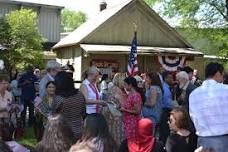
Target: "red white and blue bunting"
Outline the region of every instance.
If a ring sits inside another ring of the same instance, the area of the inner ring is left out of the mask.
[[[158,60],[159,62],[165,70],[170,71],[176,71],[177,69],[177,67],[183,67],[185,63],[186,57],[184,56],[171,57],[167,56],[158,56]]]

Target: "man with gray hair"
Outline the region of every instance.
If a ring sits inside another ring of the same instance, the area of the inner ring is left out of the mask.
[[[189,97],[192,91],[197,88],[189,79],[189,76],[187,72],[183,71],[182,71],[176,74],[176,80],[178,81],[179,87],[181,91],[181,95],[177,98],[178,104],[184,107],[186,110],[188,114],[189,120],[189,129],[192,134],[194,134],[193,139],[194,137],[193,141],[193,145],[191,145],[195,147],[196,150],[197,146],[197,136],[195,134],[195,128],[193,123],[190,118],[189,111]]]
[[[54,60],[49,60],[46,66],[46,68],[47,74],[42,78],[39,84],[39,95],[42,99],[46,94],[46,85],[49,81],[53,81],[56,79],[54,79],[57,74],[60,70],[61,66],[59,63]]]
[[[181,94],[178,98],[177,100],[178,100],[179,105],[184,106],[188,112],[189,108],[189,97],[190,93],[197,87],[189,80],[189,78],[188,74],[184,71],[182,71],[176,74],[176,79],[178,82],[179,87],[181,90]]]

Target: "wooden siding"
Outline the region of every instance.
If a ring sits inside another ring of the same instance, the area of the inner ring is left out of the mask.
[[[188,65],[194,69],[197,69],[198,70],[198,74],[202,80],[203,79],[205,78],[205,73],[204,68],[205,70],[205,59],[202,57],[195,57],[194,60],[190,60],[186,62],[186,65]]]
[[[90,65],[92,60],[96,59],[103,60],[114,60],[118,63],[119,67],[119,72],[126,72],[127,70],[128,55],[124,54],[112,54],[114,55],[106,54],[88,54],[86,57],[85,55],[80,47],[79,46],[74,48],[72,47],[57,52],[57,62],[61,63],[63,65],[67,64],[68,60],[71,64],[73,63],[75,69],[74,78],[74,79],[79,81],[82,80],[82,73],[86,71]],[[138,55],[138,61],[139,71],[142,72],[146,72],[159,71],[160,67],[161,67],[157,59],[157,55]],[[203,57],[195,57],[194,59],[188,60],[187,59],[186,65],[188,65],[195,69],[197,69],[200,77],[204,79],[204,61]]]
[[[50,42],[58,42],[60,39],[60,24],[61,26],[60,19],[60,11],[59,9],[55,9],[45,8],[42,7],[39,11],[39,20],[38,24],[40,31],[41,35],[45,38]]]
[[[17,9],[19,7],[15,5],[5,4],[1,2],[0,3],[0,17],[4,17],[5,15],[6,14],[12,11]]]
[[[74,76],[74,80],[81,80],[82,71],[82,67],[85,65],[82,65],[82,58],[81,54],[82,54],[80,47],[70,47],[64,51],[65,52],[61,51],[56,52],[57,54],[57,59],[56,57],[57,62],[58,62],[63,66],[67,64],[68,62],[73,65],[74,69],[75,69]]]
[[[121,12],[117,13],[116,15],[112,17],[91,34],[91,35],[81,43],[96,44],[118,44],[123,45],[130,44],[133,37],[134,27],[133,23],[137,23],[137,37],[139,45],[149,46],[168,47],[187,47],[187,45],[185,44],[163,24],[155,17],[153,15],[142,9],[140,5],[136,5],[130,8],[126,8]]]
[[[82,53],[80,48],[78,47],[74,49],[73,56],[74,59],[73,64],[75,70],[74,75],[74,80],[76,80],[80,81],[81,80],[82,72],[82,68],[81,70],[82,66]]]
[[[60,39],[60,9],[53,8],[49,7],[39,7],[32,5],[19,5],[0,2],[0,17],[4,17],[5,14],[9,13],[9,12],[20,8],[21,7],[32,9],[38,13],[38,27],[41,35],[45,38],[47,42],[58,42]]]

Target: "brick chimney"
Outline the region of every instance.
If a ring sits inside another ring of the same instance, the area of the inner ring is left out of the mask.
[[[106,9],[107,5],[108,4],[104,1],[103,0],[100,4],[100,12]]]

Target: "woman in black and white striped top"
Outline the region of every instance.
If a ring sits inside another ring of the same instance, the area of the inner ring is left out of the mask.
[[[75,141],[79,139],[81,136],[82,129],[83,125],[83,119],[85,116],[85,108],[86,106],[84,97],[81,92],[75,89],[74,86],[73,79],[65,72],[59,72],[55,78],[56,88],[56,96],[53,103],[53,113],[61,113],[66,120],[68,124],[72,129],[74,136]]]

